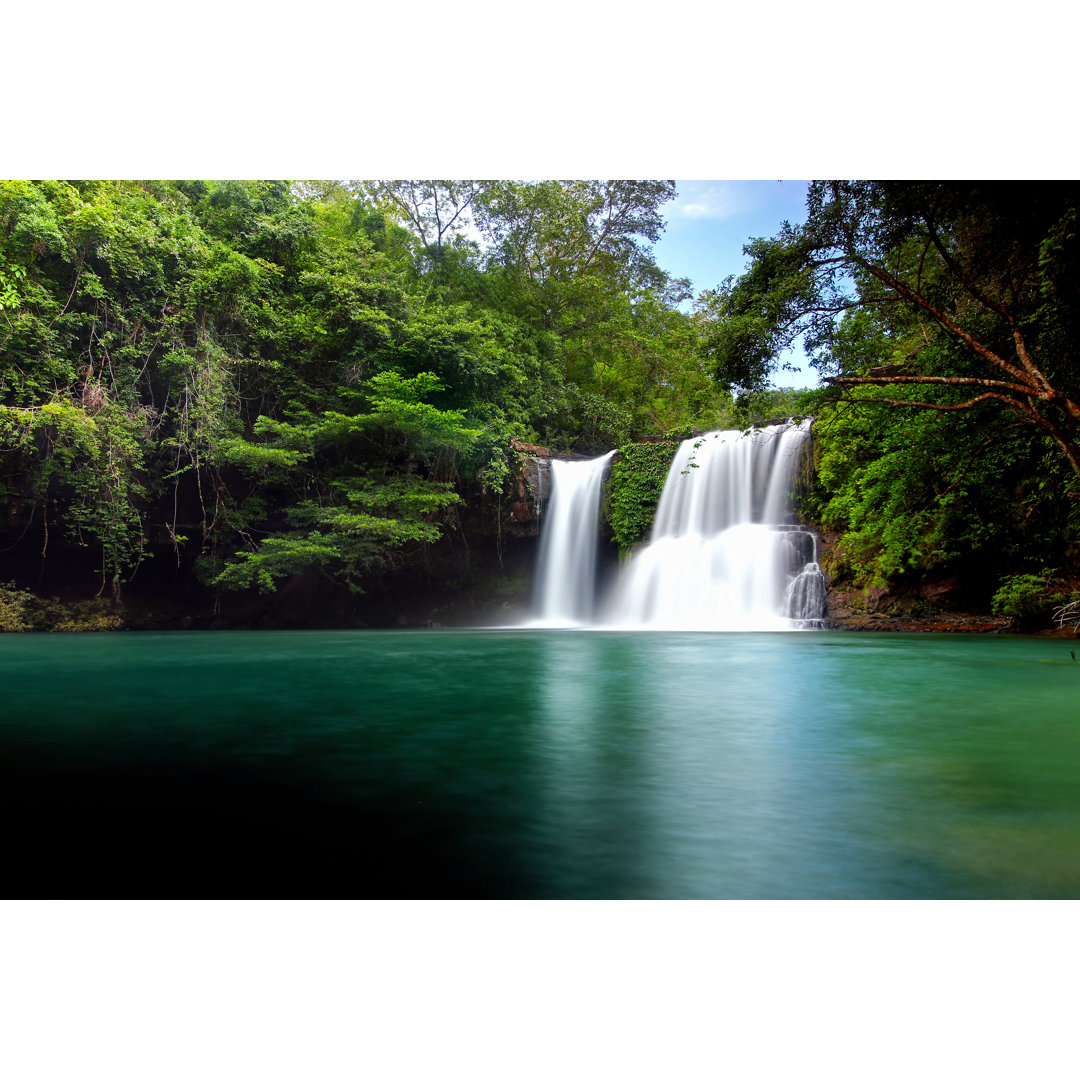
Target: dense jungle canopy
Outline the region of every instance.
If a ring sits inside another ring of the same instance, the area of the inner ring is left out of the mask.
[[[284,580],[313,571],[354,593],[416,559],[459,521],[462,503],[482,491],[497,505],[510,496],[515,441],[583,454],[791,413],[815,414],[816,473],[800,511],[836,537],[829,571],[861,588],[954,575],[971,584],[980,603],[1017,615],[1071,594],[1080,509],[1080,377],[1075,354],[1080,295],[1075,184],[814,183],[805,222],[747,242],[747,273],[699,296],[688,312],[689,283],[660,269],[650,247],[663,229],[662,207],[677,195],[673,181],[423,181],[361,182],[205,181],[11,181],[0,183],[0,495],[5,511],[0,547],[23,558],[0,578],[33,589],[31,564],[77,548],[94,556],[87,587],[118,599],[138,567],[150,557],[206,590],[272,591]],[[769,384],[784,349],[801,335],[825,385],[805,392],[778,391]]]

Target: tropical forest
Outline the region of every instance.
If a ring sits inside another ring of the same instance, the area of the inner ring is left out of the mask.
[[[650,180],[18,181],[0,183],[0,630],[374,628],[482,625],[523,617],[530,605],[546,500],[538,464],[615,453],[600,503],[602,558],[616,568],[647,540],[664,480],[680,442],[708,433],[808,421],[810,450],[799,469],[795,513],[818,538],[831,626],[857,628],[969,628],[1039,631],[1072,627],[1080,593],[1080,187],[1070,183],[816,181],[809,186],[805,218],[745,243],[745,271],[700,292],[659,266],[654,251],[676,183]],[[795,345],[809,361],[805,388],[776,385]]]

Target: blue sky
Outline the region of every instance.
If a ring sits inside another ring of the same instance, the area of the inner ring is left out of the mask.
[[[690,277],[695,293],[717,286],[728,275],[742,273],[747,261],[741,249],[750,238],[774,236],[785,220],[800,224],[805,218],[805,201],[809,181],[761,181],[679,180],[677,184],[678,198],[664,206],[666,229],[653,251],[659,265],[676,277]]]
[[[694,294],[717,286],[729,275],[740,275],[748,262],[742,248],[750,238],[775,236],[784,220],[797,224],[805,220],[805,199],[809,181],[743,180],[679,180],[677,184],[678,198],[665,206],[666,229],[653,249],[657,263],[673,276],[691,278]],[[773,382],[780,386],[817,386],[816,372],[807,368],[801,348],[784,357],[802,369],[799,373],[777,372]]]

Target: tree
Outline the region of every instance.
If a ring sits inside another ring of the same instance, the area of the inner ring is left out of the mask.
[[[426,309],[409,330],[409,351],[432,356],[408,370],[432,370],[457,393],[456,406],[465,390],[535,432],[525,438],[559,448],[604,449],[645,432],[657,432],[709,414],[718,395],[693,348],[695,325],[676,305],[688,295],[688,282],[673,280],[655,263],[649,246],[663,230],[662,205],[676,194],[672,181],[551,181],[386,181],[365,183],[359,188],[387,214],[402,222],[424,246],[414,259],[418,292]],[[470,346],[463,355],[457,344],[468,324],[485,328],[490,345],[503,355],[497,367]],[[484,238],[483,250],[459,228],[468,218]],[[470,387],[473,371],[484,378]]]
[[[1034,436],[1049,439],[1080,481],[1080,366],[1076,353],[1080,320],[1080,185],[1043,183],[1003,184],[827,181],[811,185],[805,225],[785,225],[776,239],[756,239],[745,249],[752,261],[746,275],[729,281],[706,301],[708,323],[703,346],[722,385],[747,389],[762,385],[776,368],[778,354],[803,333],[814,364],[842,399],[895,408],[954,412],[988,407],[1003,409]]]
[[[676,196],[674,181],[607,180],[585,181],[498,182],[489,185],[477,201],[475,214],[480,230],[490,246],[490,262],[517,282],[545,327],[568,331],[579,327],[596,298],[594,292],[611,293],[612,288],[627,292],[685,286],[685,282],[672,282],[654,261],[648,244],[658,240],[664,224],[659,208]]]
[[[459,181],[447,180],[394,180],[390,181],[370,181],[362,186],[375,203],[385,208],[390,215],[408,224],[435,259],[441,257],[448,240],[452,240],[470,223],[469,208],[488,186],[488,182],[472,180]]]
[[[533,328],[548,358],[544,376],[553,384],[562,381],[552,422],[543,432],[548,445],[571,446],[584,451],[602,450],[647,433],[657,434],[710,413],[716,395],[692,346],[696,333],[692,319],[677,307],[689,294],[689,281],[671,278],[654,260],[651,247],[665,227],[661,207],[676,195],[674,182],[649,180],[551,181],[531,182],[491,182],[477,201],[474,216],[487,244],[486,265],[491,281],[492,302]]]
[[[257,587],[264,592],[274,591],[276,580],[316,566],[328,577],[362,593],[364,578],[392,564],[395,552],[407,544],[433,542],[441,536],[439,514],[461,501],[449,478],[439,479],[439,458],[471,451],[481,432],[466,426],[461,411],[441,410],[422,399],[439,391],[438,378],[427,372],[408,380],[389,370],[373,377],[366,385],[367,409],[351,414],[328,411],[295,424],[263,417],[256,423],[254,440],[237,439],[222,449],[232,464],[251,473],[259,491],[275,494],[274,502],[283,509],[285,526],[257,542],[248,536],[248,546],[218,572],[214,581],[227,588]],[[288,494],[300,489],[304,496],[293,503]],[[421,462],[426,467],[421,475],[414,467]]]

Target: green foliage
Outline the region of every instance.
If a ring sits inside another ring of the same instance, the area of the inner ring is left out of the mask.
[[[729,277],[718,290],[706,292],[699,299],[697,305],[703,326],[700,350],[713,367],[718,381],[724,389],[742,394],[765,388],[777,364],[777,356],[792,344],[798,332],[793,330],[801,316],[816,303],[814,274],[807,264],[808,246],[798,232],[786,224],[776,240],[755,239],[744,248],[744,253],[752,258],[750,269],[740,278]]]
[[[242,551],[213,578],[216,584],[229,589],[257,587],[262,592],[274,591],[277,581],[312,568],[360,593],[364,578],[392,564],[394,551],[406,545],[435,542],[442,534],[437,520],[442,511],[462,500],[449,482],[417,475],[416,467],[452,469],[458,457],[472,451],[481,431],[465,426],[462,410],[441,410],[422,399],[440,394],[443,384],[429,371],[409,378],[387,370],[367,380],[368,411],[351,414],[328,411],[317,417],[305,413],[292,423],[260,416],[253,433],[272,444],[233,443],[228,448],[232,462],[245,468],[268,492],[304,477],[303,489],[313,494],[283,507],[288,527]]]
[[[1007,423],[993,408],[955,414],[916,410],[889,410],[867,404],[822,405],[814,429],[817,469],[815,487],[805,505],[806,512],[841,534],[832,570],[851,576],[858,584],[884,586],[903,578],[916,580],[928,574],[964,574],[988,600],[991,582],[1015,568],[1061,565],[1080,536],[1080,517],[1074,503],[1057,495],[1068,482],[1068,469],[1047,441],[1031,441],[1017,425]],[[890,389],[887,393],[897,396],[915,391]],[[866,397],[886,392],[871,388]]]
[[[721,429],[731,430],[746,429],[753,425],[796,417],[800,418],[817,413],[813,392],[803,389],[767,387],[750,390],[725,404],[719,411],[718,422],[715,426]]]
[[[1063,595],[1052,588],[1052,573],[1048,569],[1038,573],[1016,574],[1005,577],[991,599],[991,610],[995,615],[1008,617],[1021,626],[1039,622],[1049,623],[1050,611],[1065,600]]]
[[[478,429],[465,426],[464,410],[444,410],[422,400],[442,389],[439,379],[432,372],[422,372],[409,380],[394,372],[386,371],[372,377],[368,382],[372,411],[363,418],[363,425],[373,424],[402,435],[414,453],[442,449],[467,451],[481,434]]]
[[[253,550],[243,551],[217,575],[214,582],[228,589],[257,588],[262,592],[274,592],[277,580],[314,568],[356,592],[362,592],[364,578],[392,563],[392,550],[410,542],[433,542],[440,537],[440,530],[429,516],[462,500],[448,485],[409,477],[389,479],[372,476],[336,482],[326,502],[306,500],[290,508],[287,515],[294,528],[261,541]]]
[[[29,610],[33,601],[33,593],[18,589],[13,582],[0,583],[0,632],[24,632],[30,629]]]
[[[122,608],[103,599],[86,600],[73,603],[64,603],[55,598],[42,598],[9,582],[0,584],[0,632],[54,631],[59,632],[81,632],[119,629],[123,622]]]
[[[674,455],[679,445],[678,441],[664,440],[647,443],[631,443],[621,447],[613,463],[608,487],[609,493],[606,509],[615,540],[624,554],[645,540],[652,525],[660,495]]]
[[[99,385],[90,384],[80,405],[51,400],[35,410],[0,406],[0,446],[18,451],[26,466],[25,476],[36,499],[58,503],[64,508],[68,534],[81,543],[96,539],[101,548],[101,571],[117,595],[122,574],[138,564],[143,554],[143,535],[137,503],[145,491],[138,477],[141,466],[142,418],[120,408]]]

